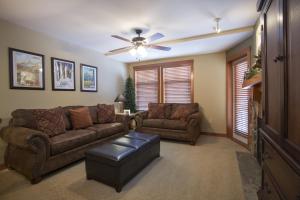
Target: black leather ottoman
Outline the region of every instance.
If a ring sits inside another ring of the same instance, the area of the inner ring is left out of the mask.
[[[132,132],[128,134],[121,137],[108,142],[87,151],[86,154],[86,171],[87,179],[93,179],[101,182],[116,188],[116,192],[120,192],[123,186],[149,163],[154,159],[160,156],[160,139],[158,135],[154,135],[146,134],[136,132]]]

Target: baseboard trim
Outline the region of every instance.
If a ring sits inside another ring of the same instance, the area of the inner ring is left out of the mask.
[[[246,144],[242,142],[235,138],[231,138],[232,140],[233,141],[238,144],[244,147],[249,150],[249,148],[248,144]]]
[[[0,171],[6,169],[6,168],[5,164],[0,164]]]
[[[227,134],[222,133],[218,133],[206,132],[201,132],[201,135],[217,136],[218,137],[227,137]]]

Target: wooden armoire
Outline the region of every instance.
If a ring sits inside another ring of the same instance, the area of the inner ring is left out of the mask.
[[[257,3],[257,8],[261,13],[261,18],[263,23],[262,28],[263,32],[262,37],[262,54],[263,76],[263,107],[261,123],[259,123],[259,133],[262,139],[262,184],[259,197],[264,200],[277,200],[281,199],[290,200],[300,200],[300,0],[259,0]]]

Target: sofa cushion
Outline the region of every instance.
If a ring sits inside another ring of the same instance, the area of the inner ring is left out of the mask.
[[[164,112],[165,108],[164,104],[160,103],[159,104],[155,103],[149,103],[148,106],[148,118],[151,119],[163,119],[165,117]]]
[[[124,125],[121,123],[107,123],[103,124],[95,124],[87,129],[92,130],[96,132],[96,136],[98,140],[99,139],[113,135],[124,131]]]
[[[65,114],[64,121],[65,119],[66,130],[71,130],[72,128],[72,124],[70,115],[70,111],[68,110],[73,109],[74,109],[82,107],[83,106],[65,106],[67,107],[63,107],[63,109]]]
[[[187,125],[187,122],[179,120],[175,120],[161,119],[146,119],[144,120],[143,121],[143,127],[155,128],[168,129],[185,130]]]
[[[96,105],[94,106],[87,106],[89,109],[90,115],[92,120],[94,124],[98,123],[98,106]]]
[[[148,118],[151,119],[162,119],[166,118],[166,113],[169,113],[171,108],[170,104],[158,103],[149,103],[148,106]]]
[[[63,134],[58,135],[50,138],[51,154],[54,155],[67,151],[86,144],[96,140],[96,132],[91,130],[85,129],[81,129],[77,130],[73,130],[67,131]]]
[[[38,109],[33,111],[33,115],[35,119],[37,130],[41,131],[45,133],[50,137],[63,133],[66,131],[65,127],[64,116],[63,118],[64,112],[61,107],[57,107],[59,108],[47,109]]]
[[[143,122],[143,126],[148,127],[152,127],[163,128],[163,120],[161,119],[144,119]]]
[[[178,120],[170,120],[166,119],[164,120],[163,121],[163,127],[166,129],[184,130],[186,130],[187,126],[187,122],[186,121]]]
[[[11,122],[10,120],[10,124],[11,126],[20,127],[24,127],[32,129],[37,129],[37,126],[35,118],[33,114],[34,111],[37,110],[43,110],[41,109],[17,109],[11,113],[12,117]]]
[[[112,123],[116,121],[116,119],[114,105],[98,104],[98,123]]]
[[[187,104],[172,104],[172,110],[171,115],[169,119],[174,120],[186,120],[186,119],[189,115],[199,111],[199,107],[197,103],[191,103]]]
[[[77,129],[86,128],[93,125],[93,123],[90,114],[89,109],[86,107],[82,107],[80,108],[74,109],[70,109],[70,115],[72,123],[73,129]]]
[[[66,128],[66,130],[71,130],[72,128],[72,124],[70,116],[70,111],[68,110],[73,109],[75,109],[85,107],[83,106],[66,106],[64,107],[63,108],[63,109],[65,113],[64,117]],[[94,123],[98,123],[97,111],[98,111],[97,105],[93,106],[87,106],[89,109],[90,115],[93,122]]]

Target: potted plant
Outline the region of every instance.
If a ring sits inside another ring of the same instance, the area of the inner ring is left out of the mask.
[[[135,113],[136,111],[135,94],[135,90],[133,80],[131,77],[129,77],[126,79],[125,90],[125,109],[128,109],[132,112],[130,113]]]
[[[261,60],[261,52],[259,49],[258,53],[259,54],[254,56],[254,57],[256,60],[254,64],[253,63],[252,68],[251,66],[247,72],[245,72],[245,74],[244,79],[247,80],[251,78],[255,75],[261,72],[262,71]]]

